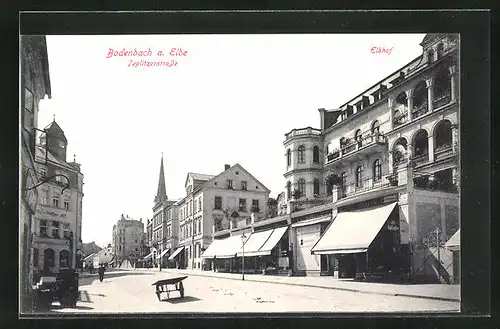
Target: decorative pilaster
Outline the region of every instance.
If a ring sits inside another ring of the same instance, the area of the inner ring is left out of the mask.
[[[428,150],[429,162],[433,162],[434,160],[434,138],[431,134],[431,136],[428,136]]]
[[[452,139],[452,147],[454,155],[456,152],[457,154],[457,152],[459,148],[459,139],[458,126],[457,124],[453,124],[451,127]]]
[[[414,90],[412,89],[410,89],[406,91],[407,100],[408,110],[408,122],[410,122],[412,121],[413,103],[413,98]]]
[[[457,66],[453,65],[449,67],[450,80],[451,86],[451,102],[454,102],[456,99],[456,76],[457,76],[456,67]]]
[[[434,103],[433,105],[434,97],[434,78],[430,78],[426,80],[426,84],[428,92],[428,110],[429,112],[433,112],[434,108]]]
[[[389,97],[388,100],[389,115],[390,129],[392,131],[394,127],[394,107],[395,101],[393,97]]]

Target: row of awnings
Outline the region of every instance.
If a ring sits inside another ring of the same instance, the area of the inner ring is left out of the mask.
[[[214,240],[207,249],[201,256],[203,258],[216,258],[223,259],[227,258],[240,257],[244,255],[249,257],[270,255],[273,249],[278,243],[286,232],[288,228],[287,226],[259,232],[252,232],[243,245],[242,235],[237,235],[222,239]]]

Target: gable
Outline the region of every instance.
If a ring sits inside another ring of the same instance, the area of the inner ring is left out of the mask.
[[[252,175],[240,165],[236,164],[227,170],[223,172],[217,176],[211,179],[207,184],[208,187],[222,188],[226,188],[227,181],[232,179],[233,183],[233,189],[240,190],[242,186],[242,181],[246,181],[247,189],[249,191],[254,191],[258,192],[260,191],[270,193],[269,189],[260,182]]]

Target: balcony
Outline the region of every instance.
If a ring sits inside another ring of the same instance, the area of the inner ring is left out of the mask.
[[[415,119],[423,115],[428,112],[428,102],[426,101],[422,104],[414,107],[414,108],[412,112],[412,118]]]
[[[435,100],[433,101],[434,109],[437,109],[451,102],[451,94],[452,93],[448,92],[444,94],[439,96],[436,96]]]
[[[435,153],[434,155],[435,161],[437,161],[442,160],[450,157],[454,155],[453,149],[452,145],[445,145],[435,149]]]
[[[393,180],[391,175],[387,175],[382,175],[379,179],[375,180],[374,178],[363,179],[357,184],[354,182],[345,185],[342,193],[339,194],[339,199],[349,197],[358,194],[381,188],[392,186],[396,186],[398,181]]]
[[[416,167],[423,165],[429,162],[429,155],[428,153],[424,153],[426,154],[419,155],[411,158],[410,160],[412,164]]]
[[[408,122],[408,116],[407,112],[404,112],[394,117],[393,121],[394,125],[394,127],[397,127],[402,125]]]
[[[339,150],[336,150],[326,156],[326,164],[331,164],[339,162],[343,159],[357,161],[359,156],[364,156],[368,154],[372,153],[378,148],[387,146],[387,138],[385,135],[378,133],[369,135],[358,141],[351,142]]]
[[[322,130],[309,127],[305,128],[297,129],[294,129],[290,132],[286,134],[285,135],[286,139],[288,139],[294,137],[308,135],[320,135]]]

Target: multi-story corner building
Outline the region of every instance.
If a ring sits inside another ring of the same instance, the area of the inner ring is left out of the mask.
[[[184,267],[202,269],[205,265],[201,256],[211,243],[213,239],[223,239],[249,228],[254,223],[264,219],[267,212],[267,205],[270,191],[246,170],[241,165],[237,164],[233,166],[225,165],[223,172],[216,176],[193,173],[188,173],[185,184],[186,192],[186,197],[179,202],[180,230],[180,246],[176,252],[184,254]]]
[[[157,193],[155,197],[153,211],[153,217],[149,223],[148,221],[148,228],[151,233],[149,244],[152,248],[152,252],[151,256],[155,265],[159,263],[163,266],[167,266],[167,259],[178,246],[178,207],[175,205],[177,201],[168,200],[166,189],[163,160],[163,155],[161,161],[158,186]]]
[[[145,245],[144,236],[144,225],[142,218],[139,220],[135,220],[122,214],[118,222],[113,227],[112,249],[115,256],[115,266],[120,267],[124,261],[128,261],[133,266],[136,261],[140,259],[143,253],[142,249]]]
[[[308,128],[294,129],[285,136],[285,187],[291,226],[289,237],[294,272],[298,274],[327,274],[338,273],[342,276],[359,277],[375,276],[406,277],[413,279],[451,281],[458,274],[451,255],[442,247],[447,237],[451,237],[458,229],[459,132],[458,37],[454,35],[428,34],[421,43],[422,54],[372,87],[364,91],[335,110],[320,109],[320,129]]]
[[[21,196],[20,205],[19,230],[20,238],[20,272],[21,310],[26,310],[27,304],[25,300],[30,300],[30,289],[33,283],[33,244],[34,222],[38,201],[38,185],[40,181],[35,166],[36,127],[38,126],[39,101],[47,95],[51,99],[51,91],[46,40],[45,36],[21,36],[20,43],[21,48],[20,61],[20,71],[21,75],[20,84],[21,98],[20,147],[21,151],[20,186],[20,192]]]
[[[81,246],[83,183],[84,176],[81,171],[81,165],[73,158],[73,162],[68,162],[66,153],[68,142],[64,132],[54,119],[44,130],[36,150],[36,161],[35,165],[38,175],[47,182],[39,187],[39,205],[36,214],[33,263],[35,268],[42,270],[49,270],[56,272],[63,267],[69,267],[76,268],[78,264],[77,251]]]

